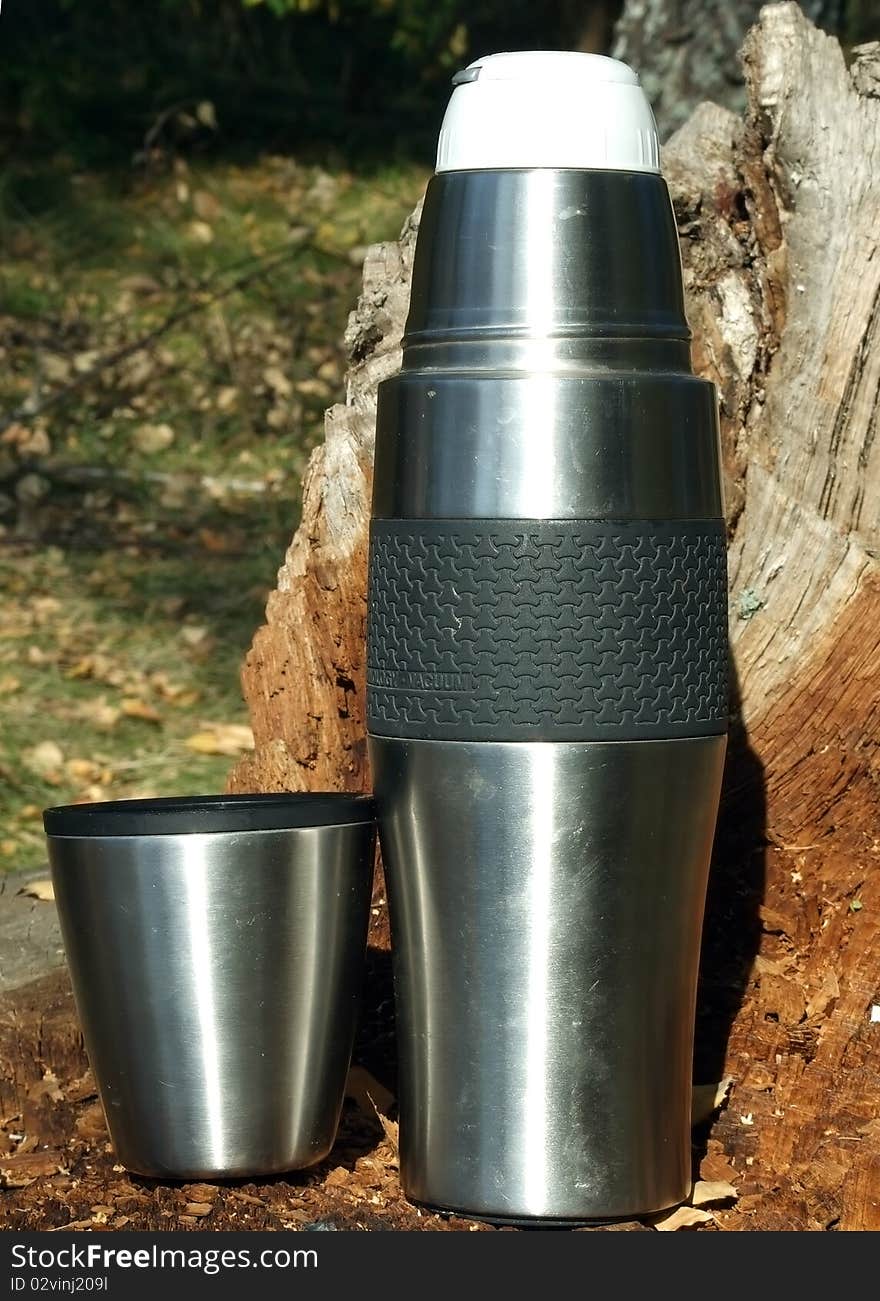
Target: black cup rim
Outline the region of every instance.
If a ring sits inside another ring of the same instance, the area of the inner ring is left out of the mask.
[[[372,796],[338,792],[295,792],[275,794],[175,796],[150,799],[135,799],[59,806],[44,810],[43,821],[46,834],[51,837],[116,837],[226,833],[317,828],[328,826],[370,824],[375,821],[375,804]]]

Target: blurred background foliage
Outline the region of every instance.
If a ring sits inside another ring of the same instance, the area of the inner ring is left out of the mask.
[[[222,789],[231,760],[251,743],[237,675],[298,516],[302,469],[322,434],[324,409],[344,397],[344,327],[358,292],[366,245],[394,237],[426,184],[452,70],[491,50],[539,47],[610,51],[620,0],[93,0],[3,0],[0,16],[0,772],[0,869],[35,868],[45,857],[39,814],[46,803]],[[659,49],[694,72],[706,61],[721,68],[710,93],[738,107],[734,52],[759,0],[728,0],[726,47],[697,0],[627,0],[628,31],[644,38],[633,60],[668,86]],[[880,34],[877,0],[805,0],[816,18],[850,44]],[[675,88],[676,110],[689,111]]]
[[[0,113],[8,144],[19,142],[31,150],[62,148],[89,162],[125,159],[164,114],[168,131],[181,130],[168,110],[210,100],[214,104],[224,143],[275,150],[296,148],[313,139],[384,157],[403,148],[429,162],[451,70],[490,49],[530,47],[603,48],[619,5],[616,0],[546,0],[356,0],[152,0],[148,5],[115,0],[6,0],[1,17],[5,68]]]

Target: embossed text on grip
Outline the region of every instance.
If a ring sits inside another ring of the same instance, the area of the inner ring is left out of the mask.
[[[621,740],[704,736],[726,731],[728,709],[725,533],[722,521],[374,520],[371,529],[368,635],[368,729],[376,735],[442,740]]]

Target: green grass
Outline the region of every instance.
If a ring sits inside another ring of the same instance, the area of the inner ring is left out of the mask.
[[[359,288],[362,246],[394,236],[425,182],[416,167],[392,167],[366,174],[298,165],[288,158],[267,158],[245,168],[227,162],[175,168],[157,177],[80,173],[61,158],[50,170],[6,174],[0,192],[0,515],[0,870],[38,865],[45,861],[39,812],[49,802],[220,790],[235,756],[195,751],[190,738],[207,731],[233,751],[245,717],[238,672],[298,516],[301,472],[321,433],[325,406],[342,398],[342,331]],[[153,332],[157,339],[112,366],[103,362]]]

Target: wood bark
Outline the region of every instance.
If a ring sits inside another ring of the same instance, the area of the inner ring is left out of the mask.
[[[730,1100],[706,1139],[708,1168],[732,1167],[741,1194],[737,1208],[716,1217],[724,1228],[880,1227],[880,1026],[870,1018],[880,999],[880,891],[878,821],[880,633],[880,179],[871,162],[880,152],[879,48],[862,47],[848,70],[837,41],[815,29],[795,4],[763,9],[742,51],[748,100],[744,119],[716,105],[702,105],[667,145],[664,164],[677,214],[696,369],[719,386],[730,541],[731,640],[737,677],[732,746],[709,898],[698,1026],[697,1078],[734,1077]],[[364,787],[369,781],[362,743],[364,577],[375,384],[396,366],[416,224],[415,215],[398,244],[371,251],[365,270],[365,290],[347,334],[352,361],[346,404],[328,412],[327,445],[310,466],[300,527],[243,673],[258,748],[232,776],[233,788]]]
[[[744,78],[738,55],[746,33],[759,14],[763,0],[626,0],[615,27],[612,54],[637,68],[653,106],[663,140],[684,123],[700,102],[707,100],[740,113],[745,108],[746,97]],[[801,7],[810,19],[828,30],[841,33],[847,18],[848,0],[801,0]]]

